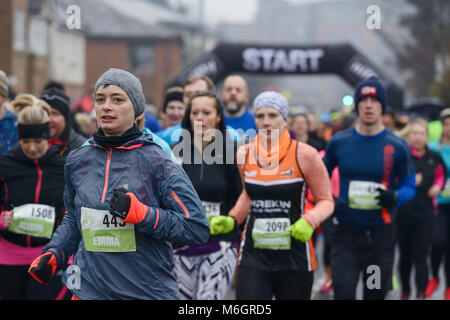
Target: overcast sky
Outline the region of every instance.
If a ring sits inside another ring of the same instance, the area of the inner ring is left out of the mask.
[[[214,25],[220,22],[249,23],[252,20],[256,12],[258,0],[205,0],[205,23],[209,25]],[[318,2],[324,0],[287,0],[290,2],[296,3],[303,2]],[[187,0],[187,2],[197,2],[200,0]],[[279,0],[271,0],[274,1],[284,2]],[[335,0],[340,1],[342,0]]]
[[[258,0],[172,0],[174,3],[181,2],[188,4],[192,4],[192,16],[198,17],[198,4],[204,1],[205,9],[204,17],[206,25],[213,26],[220,22],[247,23],[252,21],[256,12]],[[286,0],[286,1],[295,3],[304,2],[314,2],[325,1],[323,0]],[[282,0],[270,0],[276,2],[285,2]],[[338,2],[343,0],[334,0]]]
[[[219,22],[228,22],[243,23],[250,22],[253,18],[256,12],[257,4],[257,0],[225,0],[227,1],[219,0],[205,0],[205,20],[206,24],[210,25],[214,25]]]

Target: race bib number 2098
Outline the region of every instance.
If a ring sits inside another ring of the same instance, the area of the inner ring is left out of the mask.
[[[252,232],[252,237],[255,248],[263,249],[276,250],[289,250],[291,247],[291,237],[290,232],[284,230],[290,226],[290,222],[289,218],[257,218],[255,220]]]

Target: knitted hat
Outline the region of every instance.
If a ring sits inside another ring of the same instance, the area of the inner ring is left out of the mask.
[[[44,91],[40,97],[40,99],[44,101],[50,105],[50,107],[55,109],[59,111],[65,118],[67,122],[67,120],[69,116],[70,111],[69,106],[70,108],[70,99],[62,90],[55,88],[49,88]]]
[[[8,85],[8,78],[4,71],[0,70],[0,96],[4,97],[8,97],[8,90],[9,92]]]
[[[168,104],[172,101],[178,101],[183,102],[183,92],[181,86],[179,90],[168,91],[166,94],[162,110],[165,112]]]
[[[373,76],[363,81],[356,87],[354,101],[355,99],[355,109],[358,110],[358,103],[364,98],[368,96],[372,96],[378,99],[382,106],[382,110],[384,114],[386,107],[387,101],[387,97],[386,90],[383,85],[378,78]]]
[[[95,95],[99,87],[105,85],[114,85],[120,87],[128,96],[132,103],[134,109],[135,115],[135,119],[145,111],[145,97],[142,88],[142,86],[138,78],[132,74],[126,71],[119,69],[111,68],[102,75],[98,80],[95,86],[94,95]]]
[[[285,120],[287,120],[289,111],[288,101],[284,96],[277,92],[273,91],[267,91],[261,93],[255,98],[253,106],[254,112],[263,107],[271,107],[277,110],[281,113]]]

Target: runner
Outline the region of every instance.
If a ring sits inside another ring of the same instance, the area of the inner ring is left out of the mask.
[[[234,129],[237,130],[241,129],[245,135],[244,139],[254,137],[256,133],[256,127],[253,113],[249,112],[246,106],[250,96],[249,94],[247,81],[242,77],[238,75],[229,75],[224,81],[221,93],[221,97],[224,107],[225,120],[227,124]]]
[[[88,300],[117,299],[176,299],[180,297],[177,283],[171,272],[172,256],[172,242],[187,244],[201,244],[207,241],[209,234],[208,222],[200,201],[184,171],[147,135],[143,134],[134,124],[137,117],[143,113],[145,100],[139,80],[128,72],[117,69],[110,69],[99,78],[95,87],[95,107],[99,129],[90,141],[90,145],[82,147],[70,153],[65,168],[65,188],[64,201],[67,212],[61,224],[40,256],[34,260],[29,271],[36,280],[44,283],[48,282],[57,271],[65,267],[68,258],[76,251],[73,266],[64,275],[63,280],[74,295],[74,299]]]
[[[61,154],[67,155],[71,151],[78,148],[83,145],[87,138],[79,134],[73,129],[69,119],[70,111],[70,99],[62,90],[55,88],[47,88],[39,98],[47,103],[51,107],[50,126],[50,131],[51,137],[50,144],[59,146]]]
[[[162,112],[163,112],[165,120],[165,130],[169,127],[175,126],[181,124],[183,118],[185,113],[186,106],[183,101],[183,87],[173,87],[166,90],[165,96],[162,108]]]
[[[402,291],[401,299],[405,300],[409,299],[411,290],[410,285],[410,277],[413,264],[415,268],[416,300],[423,300],[428,279],[428,273],[427,258],[431,245],[433,228],[435,216],[435,210],[437,214],[437,206],[434,205],[435,199],[444,187],[445,177],[445,171],[442,158],[436,153],[429,150],[427,146],[428,136],[428,122],[422,119],[415,119],[407,127],[408,132],[406,136],[409,143],[416,174],[415,178],[417,187],[417,192],[415,198],[404,206],[398,209],[397,224],[397,230],[400,253],[399,268]]]
[[[286,127],[288,114],[288,102],[281,94],[270,91],[261,93],[254,101],[255,119],[258,133],[254,141],[239,148],[237,155],[238,166],[243,184],[243,190],[236,204],[230,212],[231,217],[219,220],[214,216],[210,221],[212,233],[220,233],[230,230],[233,226],[246,222],[237,278],[236,297],[238,299],[278,299],[310,299],[316,261],[311,236],[315,228],[332,213],[334,207],[330,191],[330,183],[324,165],[315,149],[305,144],[292,140]],[[304,213],[304,200],[306,196],[307,188],[311,190],[317,205],[311,210]]]
[[[160,137],[170,145],[173,144],[178,143],[179,141],[181,131],[181,122],[184,116],[186,110],[186,106],[188,102],[190,97],[197,92],[202,91],[206,91],[215,92],[215,86],[211,79],[205,76],[194,75],[187,78],[184,84],[183,89],[183,93],[182,98],[183,106],[178,111],[178,106],[177,108],[176,117],[173,117],[173,119],[177,119],[177,123],[171,126],[165,130],[158,132],[158,136]],[[166,99],[174,99],[174,97],[177,101],[180,97],[170,93]]]
[[[450,107],[442,111],[439,118],[442,124],[442,134],[440,140],[433,141],[429,145],[431,150],[440,154],[444,162],[446,169],[446,179],[445,188],[437,199],[439,208],[435,226],[433,243],[431,254],[432,277],[429,282],[426,289],[425,296],[428,297],[432,296],[439,283],[439,272],[442,259],[444,259],[445,264],[444,267],[446,282],[445,299],[450,300],[450,226]]]
[[[297,113],[292,116],[292,130],[294,133],[297,140],[301,142],[306,143],[313,147],[319,151],[325,149],[326,143],[323,139],[319,138],[320,137],[310,135],[310,127],[308,117],[305,113]]]
[[[27,271],[34,259],[49,241],[54,231],[61,221],[64,214],[63,194],[64,190],[64,165],[65,159],[59,155],[56,148],[48,148],[48,141],[50,137],[49,123],[50,107],[28,106],[21,111],[18,116],[19,147],[6,156],[0,157],[0,299],[10,300],[47,299],[56,299],[63,288],[60,276],[55,276],[48,286],[43,286],[32,280]]]
[[[393,224],[395,217],[395,208],[404,205],[415,196],[415,177],[413,164],[406,141],[386,130],[382,123],[381,116],[386,106],[386,90],[377,78],[371,77],[358,85],[355,91],[355,104],[358,117],[355,127],[339,132],[333,136],[327,147],[324,161],[330,175],[335,167],[339,167],[340,192],[336,202],[335,216],[338,223],[335,230],[331,248],[331,264],[334,295],[335,299],[355,299],[357,285],[361,272],[363,273],[364,299],[383,299],[391,286],[395,247],[395,236]],[[399,188],[394,190],[394,184],[398,179]]]
[[[242,188],[241,182],[235,160],[235,142],[227,135],[223,110],[219,100],[213,92],[202,91],[195,94],[190,98],[182,125],[188,135],[184,137],[182,141],[174,146],[174,150],[180,150],[179,154],[183,169],[185,170],[201,200],[208,218],[215,217],[219,218],[226,217],[238,198]],[[212,235],[206,244],[198,246],[176,246],[173,272],[179,284],[182,299],[191,300],[222,300],[230,286],[235,271],[241,228],[236,228],[228,233],[220,235]],[[210,231],[214,231],[212,224]]]

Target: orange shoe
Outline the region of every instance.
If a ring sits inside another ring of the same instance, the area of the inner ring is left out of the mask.
[[[448,287],[445,292],[445,298],[446,300],[450,300],[450,287]]]
[[[435,291],[439,284],[438,279],[434,277],[430,279],[427,285],[425,292],[425,297],[427,298],[433,295],[434,291]]]

